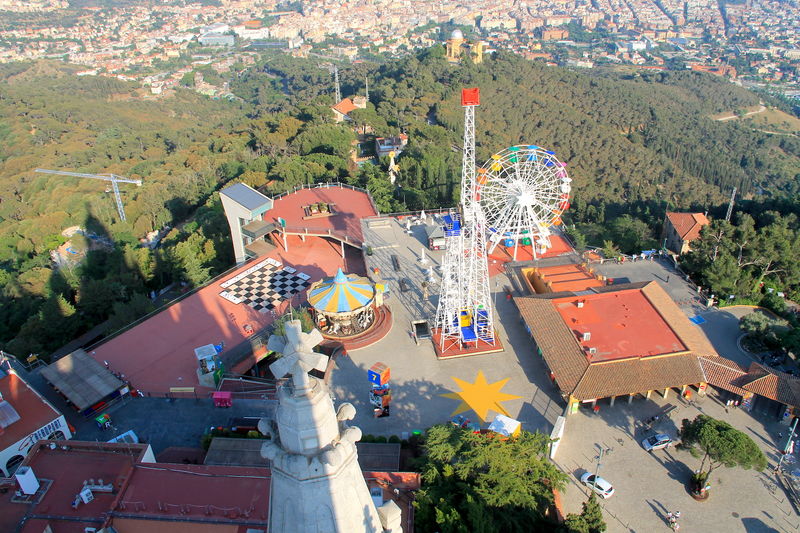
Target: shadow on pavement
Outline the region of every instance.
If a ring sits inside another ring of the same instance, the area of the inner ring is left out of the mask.
[[[402,431],[413,429],[424,430],[436,423],[443,423],[449,420],[450,409],[458,405],[451,400],[441,397],[443,393],[452,392],[439,385],[425,379],[416,379],[399,382],[390,380],[391,390],[390,416],[383,418],[373,418],[373,408],[369,402],[369,393],[371,386],[367,378],[367,365],[356,364],[350,357],[341,357],[336,360],[336,373],[340,376],[335,381],[334,391],[337,396],[335,403],[349,400],[356,408],[357,414],[353,424],[360,427],[365,434],[399,435]],[[359,375],[363,376],[363,385],[359,388],[354,378]],[[424,415],[432,412],[438,413],[440,417],[432,420]]]

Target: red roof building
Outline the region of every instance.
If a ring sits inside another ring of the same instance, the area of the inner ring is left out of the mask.
[[[244,373],[268,353],[264,347],[258,351],[253,347],[262,345],[256,333],[275,321],[273,314],[259,312],[243,303],[234,303],[221,296],[225,282],[245,273],[258,261],[273,259],[308,276],[310,283],[336,273],[339,268],[347,268],[350,273],[366,274],[360,249],[363,237],[360,219],[378,215],[369,192],[348,186],[331,184],[306,188],[276,196],[258,222],[265,224],[285,222],[280,233],[259,235],[273,243],[268,252],[217,278],[190,295],[177,301],[125,331],[89,349],[89,355],[99,362],[107,361],[112,371],[123,374],[135,389],[154,395],[163,395],[175,388],[193,388],[202,395],[213,390],[199,382],[197,372],[198,364],[193,349],[208,344],[224,344],[225,349],[220,355],[230,372]],[[292,302],[296,306],[305,299],[305,290],[292,299],[282,299],[275,314],[282,314]],[[330,211],[324,216],[306,214],[307,207],[321,203],[327,205]],[[235,358],[236,354],[245,354],[240,358]],[[247,204],[248,198],[239,198]]]
[[[684,254],[690,250],[690,243],[699,238],[701,229],[710,222],[704,213],[689,213],[667,212],[662,233],[662,239],[665,239],[665,247],[670,250],[680,255]]]
[[[349,115],[356,107],[352,100],[346,98],[331,108],[333,111],[333,119],[337,122],[343,122],[350,119]]]
[[[84,533],[86,529],[112,527],[119,533],[242,533],[268,530],[271,481],[270,468],[156,463],[149,445],[71,441],[41,441],[33,447],[22,465],[29,468],[39,487],[31,494],[24,494],[20,487],[0,494],[0,531],[24,533]],[[413,512],[409,492],[420,488],[419,474],[398,472],[364,472],[364,476],[376,495],[395,500],[404,512],[404,531],[413,531]],[[81,493],[88,490],[91,496],[81,499]]]
[[[344,98],[332,107],[334,114],[334,118],[336,122],[341,122],[346,120],[350,120],[349,114],[356,109],[362,109],[366,108],[366,98],[363,96],[355,96],[352,98]]]
[[[0,468],[5,476],[11,475],[24,458],[28,451],[38,440],[50,438],[68,439],[72,436],[68,425],[64,416],[34,390],[20,377],[16,374],[6,360],[0,366]]]
[[[639,393],[648,398],[653,391],[660,391],[666,396],[670,388],[680,388],[705,383],[706,379],[698,357],[716,357],[717,353],[703,333],[691,324],[680,309],[656,282],[590,288],[570,294],[563,292],[516,298],[517,306],[537,346],[538,352],[550,370],[550,376],[574,413],[582,402],[595,402],[599,398],[633,397]]]

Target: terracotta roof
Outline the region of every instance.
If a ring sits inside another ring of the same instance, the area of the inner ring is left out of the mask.
[[[571,393],[581,380],[589,364],[573,333],[563,321],[551,301],[547,298],[528,296],[530,297],[516,297],[515,301],[520,313],[543,356],[548,367],[555,376],[559,387],[566,394]]]
[[[641,290],[668,325],[687,348],[691,352],[698,356],[709,356],[713,357],[719,355],[701,329],[690,322],[683,311],[657,282],[651,281],[643,286]]]
[[[689,213],[667,212],[667,218],[675,229],[678,234],[680,239],[686,241],[691,241],[699,237],[701,228],[710,223],[707,217],[702,213]]]
[[[705,375],[705,381],[711,385],[734,393],[743,396],[749,392],[737,385],[747,374],[747,369],[728,359],[721,357],[700,357],[700,363]]]
[[[19,414],[19,419],[0,431],[0,449],[4,450],[62,415],[40,396],[21,378],[10,368],[3,371],[8,374],[4,377],[0,377],[0,394],[3,400],[9,404]]]
[[[700,383],[705,379],[697,357],[689,353],[670,355],[628,359],[591,364],[572,394],[576,399],[585,400],[623,395],[651,390],[661,390],[672,387]]]
[[[518,309],[563,394],[583,400],[641,392],[704,382],[705,376],[697,355],[714,357],[718,355],[701,330],[690,323],[682,311],[656,282],[599,287],[580,294],[582,298],[591,299],[591,293],[605,293],[613,291],[640,290],[669,327],[688,350],[684,352],[646,357],[634,357],[609,361],[590,362],[571,328],[565,323],[553,304],[552,298],[565,296],[565,293],[551,294],[515,298]]]
[[[344,115],[347,115],[354,110],[358,108],[350,98],[343,98],[339,103],[335,104],[332,108],[336,111]]]
[[[791,375],[764,366],[754,362],[750,367],[747,375],[741,378],[738,384],[743,389],[790,406],[800,407],[800,379]]]

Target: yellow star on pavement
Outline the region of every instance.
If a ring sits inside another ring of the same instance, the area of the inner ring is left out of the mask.
[[[510,416],[500,402],[517,399],[522,397],[502,392],[501,390],[507,382],[508,378],[492,383],[488,383],[482,371],[479,371],[473,384],[455,377],[451,377],[461,389],[461,391],[441,394],[441,396],[462,401],[461,403],[451,415],[452,416],[471,410],[475,412],[483,421],[488,421],[488,411],[492,410],[505,415]]]

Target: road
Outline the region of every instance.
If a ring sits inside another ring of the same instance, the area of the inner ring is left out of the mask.
[[[728,116],[721,117],[716,119],[718,121],[726,121],[738,118],[743,118],[747,116],[764,112],[767,108],[762,104],[760,104],[758,110],[754,111],[747,112],[741,115],[732,114]]]

